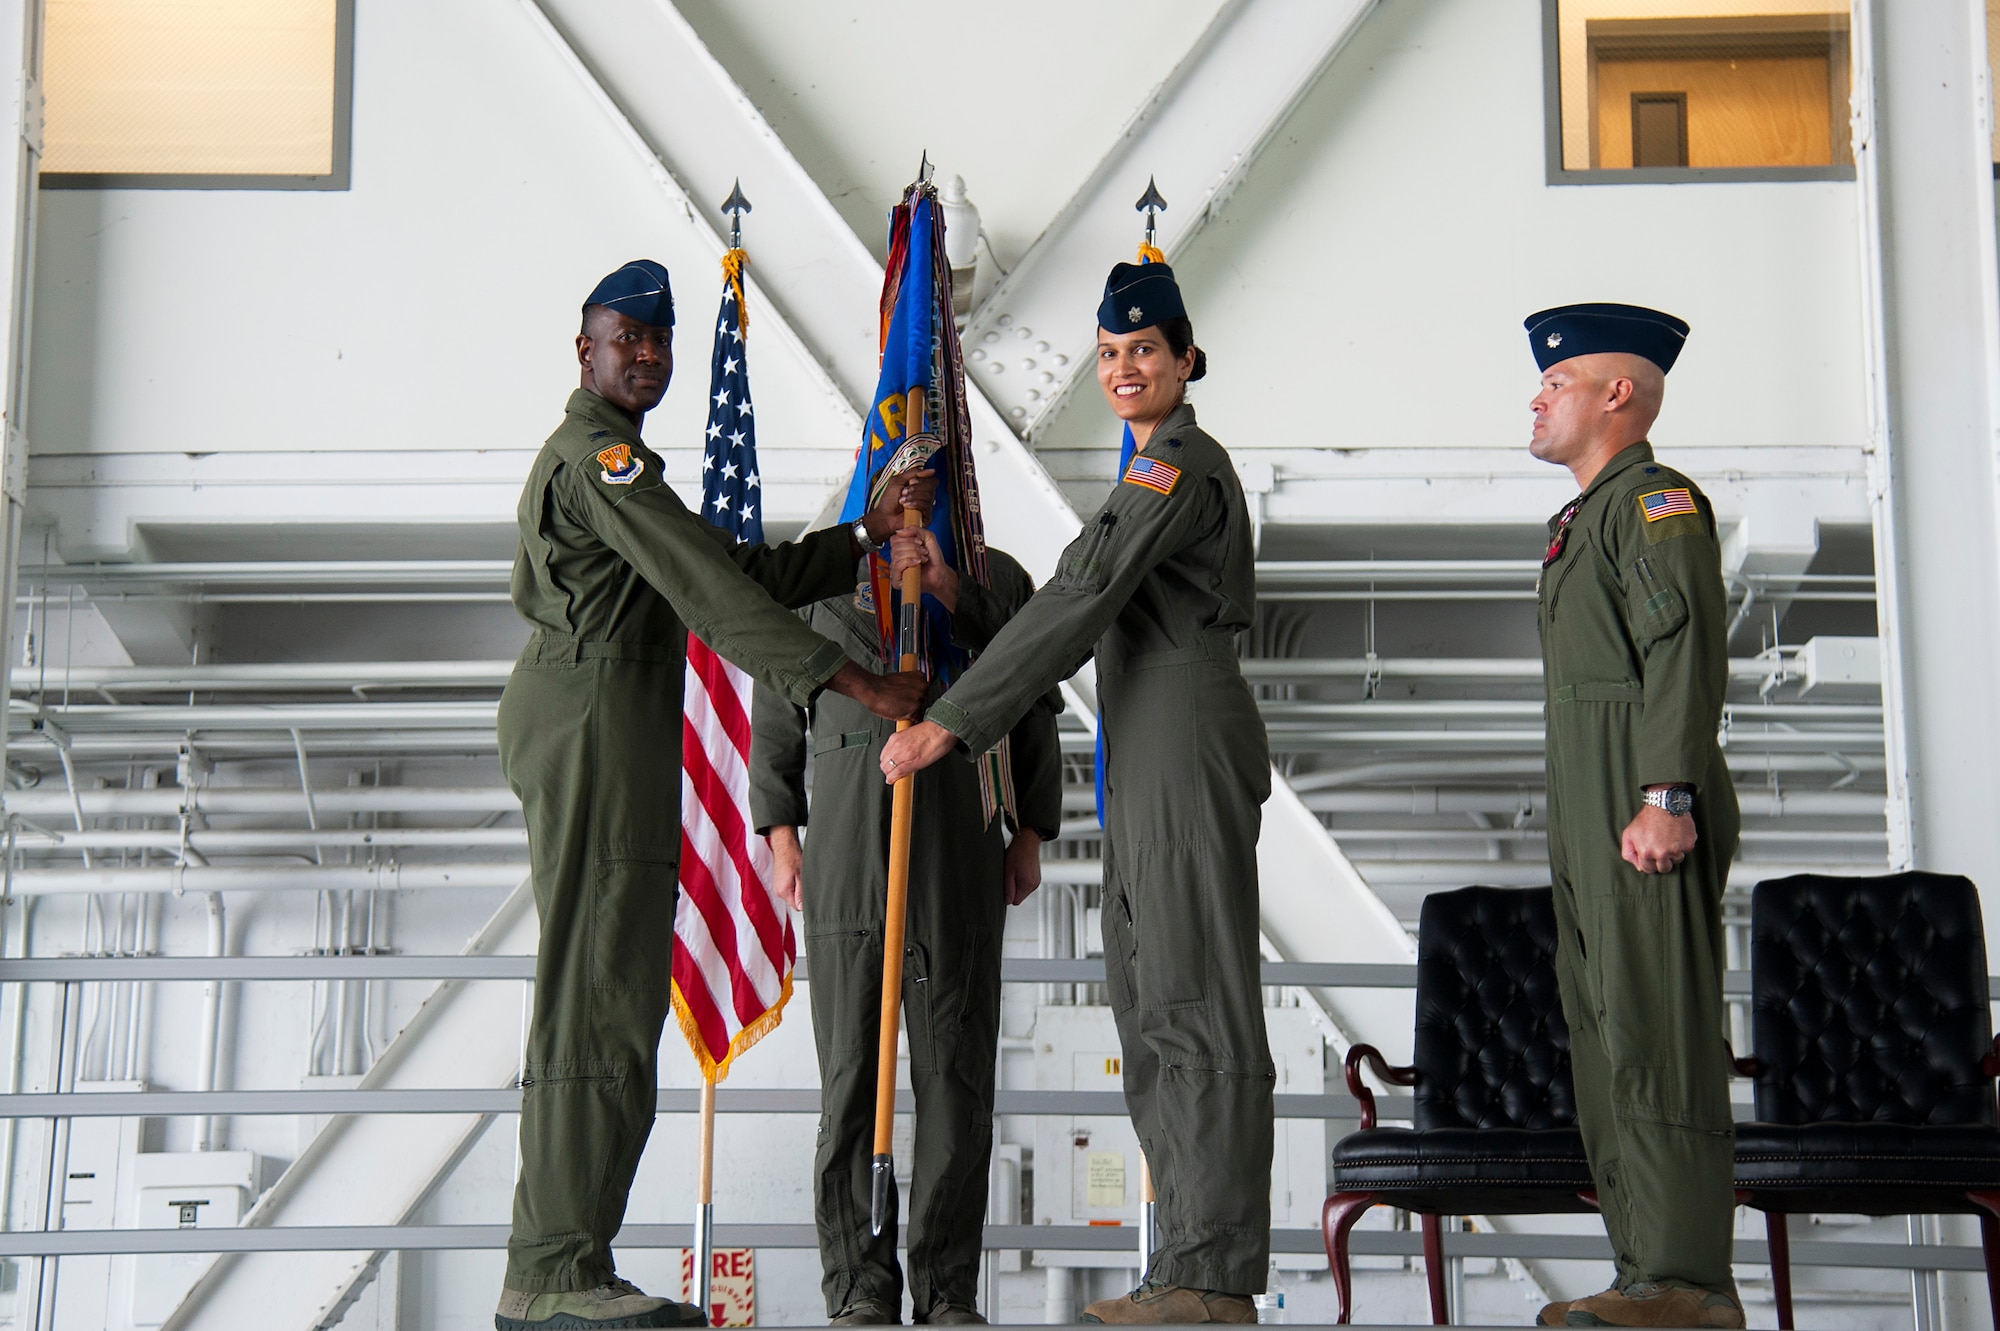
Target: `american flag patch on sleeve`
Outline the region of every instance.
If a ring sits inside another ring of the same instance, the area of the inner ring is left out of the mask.
[[[1181,474],[1180,468],[1159,460],[1143,457],[1134,458],[1124,478],[1124,482],[1152,489],[1164,495],[1171,494]]]
[[[1653,492],[1639,496],[1638,501],[1646,521],[1652,522],[1676,515],[1697,514],[1698,510],[1688,489],[1676,488]]]

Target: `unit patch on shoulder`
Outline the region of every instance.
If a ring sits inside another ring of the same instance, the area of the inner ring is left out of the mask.
[[[1125,483],[1135,484],[1168,495],[1172,493],[1181,475],[1181,469],[1165,462],[1145,457],[1136,457],[1123,478]]]
[[[596,453],[596,459],[602,467],[601,478],[607,485],[629,485],[639,478],[644,469],[644,458],[634,456],[630,445],[621,441]]]
[[[1690,490],[1683,487],[1652,492],[1638,496],[1638,502],[1645,520],[1649,523],[1678,515],[1697,515],[1699,511],[1692,498]]]

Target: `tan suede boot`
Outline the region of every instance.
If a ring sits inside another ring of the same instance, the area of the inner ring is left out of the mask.
[[[1083,1312],[1081,1320],[1086,1323],[1153,1325],[1207,1323],[1256,1323],[1256,1308],[1248,1296],[1186,1288],[1147,1281],[1127,1295],[1093,1302]]]
[[[1550,1327],[1559,1327],[1567,1325],[1566,1316],[1575,1301],[1565,1300],[1544,1304],[1537,1317],[1537,1324]]]
[[[707,1326],[707,1318],[697,1307],[647,1295],[627,1281],[616,1279],[587,1291],[541,1293],[504,1289],[495,1317],[496,1331],[596,1331],[614,1328],[659,1328]]]
[[[1566,1325],[1668,1328],[1743,1328],[1746,1324],[1740,1303],[1729,1296],[1706,1290],[1674,1287],[1651,1283],[1637,1283],[1622,1290],[1612,1290],[1572,1302],[1566,1317]]]

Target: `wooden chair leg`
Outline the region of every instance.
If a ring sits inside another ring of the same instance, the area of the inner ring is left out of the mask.
[[[1788,1217],[1784,1212],[1765,1212],[1765,1217],[1778,1325],[1781,1331],[1793,1331],[1795,1325],[1790,1268]]]
[[[1352,1287],[1349,1239],[1351,1230],[1365,1212],[1380,1200],[1380,1194],[1372,1192],[1347,1192],[1331,1194],[1323,1207],[1322,1222],[1323,1237],[1336,1290],[1338,1311],[1337,1324],[1349,1324],[1352,1312]]]
[[[1422,1246],[1426,1272],[1426,1279],[1434,1325],[1447,1325],[1451,1322],[1447,1303],[1444,1258],[1442,1252],[1440,1216],[1425,1213],[1421,1216]]]
[[[2000,1331],[2000,1191],[1975,1191],[1967,1193],[1967,1200],[1979,1210],[1985,1270],[1989,1293],[1989,1300],[1995,1331]]]

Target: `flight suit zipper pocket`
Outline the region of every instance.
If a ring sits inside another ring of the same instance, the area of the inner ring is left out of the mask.
[[[1686,601],[1677,587],[1659,579],[1648,557],[1643,556],[1634,561],[1632,568],[1637,587],[1628,597],[1634,637],[1643,647],[1671,636],[1686,624],[1689,612]]]

